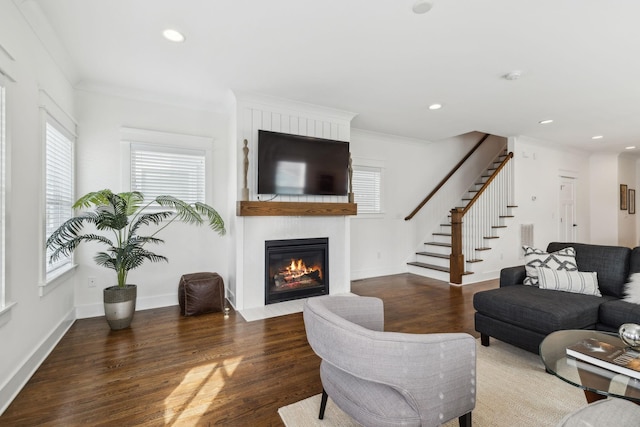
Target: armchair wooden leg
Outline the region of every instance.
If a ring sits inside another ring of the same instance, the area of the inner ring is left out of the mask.
[[[327,401],[328,396],[325,390],[323,388],[322,395],[320,409],[319,415],[319,419],[322,420],[324,417]]]
[[[459,426],[462,427],[472,427],[472,413],[470,412],[460,417],[459,418]]]
[[[488,347],[490,344],[490,336],[485,334],[482,334],[481,332],[481,344],[484,346]]]

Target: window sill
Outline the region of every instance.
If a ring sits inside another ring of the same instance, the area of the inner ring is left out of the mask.
[[[60,284],[64,282],[75,270],[77,268],[77,264],[73,264],[62,268],[46,277],[46,282],[39,285],[39,296],[42,297],[46,295]]]
[[[14,302],[8,302],[2,307],[0,307],[0,327],[1,327],[10,321],[10,314],[12,307],[17,304]]]
[[[382,212],[378,213],[360,213],[353,217],[355,219],[381,219],[385,217],[385,214]]]

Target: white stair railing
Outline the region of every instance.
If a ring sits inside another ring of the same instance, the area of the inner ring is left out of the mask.
[[[514,153],[509,153],[496,170],[487,180],[478,192],[464,208],[456,208],[451,211],[452,235],[452,251],[450,261],[450,282],[458,284],[462,283],[462,276],[465,271],[465,260],[473,261],[478,259],[477,251],[488,249],[488,240],[496,236],[496,231],[494,227],[503,225],[504,218],[510,214],[509,207],[514,205],[513,174],[513,162],[510,162]]]

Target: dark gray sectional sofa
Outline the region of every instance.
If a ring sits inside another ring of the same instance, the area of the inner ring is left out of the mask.
[[[640,272],[640,247],[632,249],[624,247],[569,243],[551,242],[546,251],[550,253],[568,247],[573,247],[576,252],[576,262],[579,271],[588,272],[597,271],[598,285],[602,296],[587,295],[539,288],[522,284],[526,274],[524,265],[502,269],[500,277],[500,288],[481,292],[474,295],[475,321],[475,330],[481,333],[482,344],[488,346],[490,336],[537,354],[540,343],[550,333],[558,330],[575,329],[593,329],[616,332],[622,323],[640,323],[640,305],[624,301],[625,284],[632,273]]]

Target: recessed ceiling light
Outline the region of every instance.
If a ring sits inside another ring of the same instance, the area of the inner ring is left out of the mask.
[[[603,139],[603,136],[601,135],[595,135],[597,136],[593,136],[592,139],[595,140]]]
[[[539,124],[549,124],[553,122],[553,120],[551,119],[547,119],[539,121]]]
[[[162,34],[168,40],[173,42],[180,43],[185,41],[185,37],[183,34],[176,30],[172,29],[165,29]]]
[[[431,110],[437,110],[442,108],[442,104],[434,103],[436,104],[431,104],[428,108]]]
[[[432,4],[429,2],[425,0],[417,0],[414,4],[412,8],[413,12],[417,14],[423,14],[427,12],[432,8]]]
[[[631,150],[636,149],[636,146],[628,146],[624,148],[627,150]]]
[[[512,80],[517,80],[522,76],[522,72],[517,70],[512,71],[502,76],[505,80],[514,81]]]

